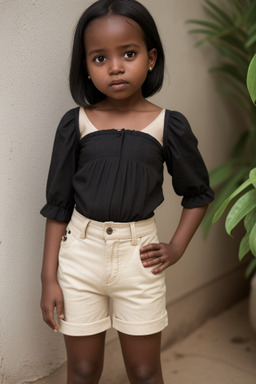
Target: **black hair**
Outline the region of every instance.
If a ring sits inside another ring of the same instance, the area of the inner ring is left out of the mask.
[[[164,65],[165,57],[160,37],[154,20],[148,10],[136,0],[98,0],[86,9],[79,20],[75,31],[69,78],[70,91],[75,102],[81,106],[87,107],[105,99],[106,96],[98,90],[88,78],[88,74],[85,65],[84,32],[89,23],[94,20],[110,14],[123,16],[134,20],[143,30],[146,46],[149,51],[154,48],[157,50],[157,60],[153,71],[148,73],[147,77],[142,87],[142,93],[145,98],[151,96],[161,89],[163,83],[164,71]]]

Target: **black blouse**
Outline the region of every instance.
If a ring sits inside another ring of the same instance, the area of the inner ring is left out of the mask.
[[[79,121],[79,107],[67,112],[60,122],[56,134],[47,184],[47,204],[42,208],[41,213],[44,217],[66,222],[70,220],[74,208],[83,215],[91,219],[103,222],[108,221],[125,222],[142,220],[153,216],[155,208],[160,205],[164,199],[162,190],[163,178],[163,163],[166,162],[168,171],[172,177],[173,186],[176,193],[183,196],[182,205],[187,208],[199,207],[210,203],[214,197],[214,193],[210,187],[207,169],[197,148],[197,140],[191,130],[189,123],[181,113],[166,110],[163,131],[163,147],[154,137],[147,133],[139,131],[121,129],[99,130],[88,134],[80,140]]]

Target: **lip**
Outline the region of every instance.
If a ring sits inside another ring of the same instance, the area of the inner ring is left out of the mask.
[[[113,89],[117,90],[121,90],[127,86],[128,84],[128,82],[124,80],[120,79],[118,80],[114,80],[110,83],[110,87]]]

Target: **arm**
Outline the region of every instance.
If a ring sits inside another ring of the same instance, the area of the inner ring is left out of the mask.
[[[44,321],[57,333],[58,326],[54,318],[54,307],[56,307],[58,317],[64,319],[64,309],[62,293],[57,281],[58,256],[61,239],[65,230],[67,223],[55,221],[56,220],[47,219],[46,223],[44,252],[41,276],[42,286],[41,307]]]
[[[155,274],[162,272],[165,269],[171,265],[175,264],[181,257],[185,251],[189,243],[200,224],[206,212],[208,206],[206,204],[205,206],[189,209],[183,208],[179,224],[170,242],[168,243],[150,244],[141,248],[141,259],[144,267],[153,267],[157,265],[157,267],[151,271]]]

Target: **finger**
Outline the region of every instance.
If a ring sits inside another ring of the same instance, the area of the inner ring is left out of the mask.
[[[153,243],[146,245],[142,247],[141,246],[140,252],[142,253],[150,251],[159,250],[161,247],[160,243]]]
[[[162,256],[162,254],[161,250],[156,250],[158,251],[152,251],[144,253],[141,256],[141,260],[146,260],[151,259],[158,258]]]
[[[159,267],[153,269],[152,272],[155,276],[156,275],[164,271],[164,270],[169,266],[165,264],[167,263],[162,263],[164,264],[160,264],[160,266],[157,266]]]
[[[43,316],[43,318],[47,325],[55,332],[59,331],[58,330],[58,325],[54,319],[53,311],[52,313],[46,312],[45,312]]]
[[[158,266],[166,261],[160,257],[158,258],[153,258],[149,260],[143,261],[142,262],[142,263],[145,268],[152,267],[158,265]]]
[[[152,271],[153,274],[158,274],[164,271],[169,265],[168,263],[162,263],[161,265],[154,269]]]
[[[64,303],[62,299],[56,302],[56,310],[58,318],[62,320],[64,319]]]
[[[52,309],[45,309],[43,312],[43,318],[47,325],[56,332],[57,332],[58,328],[58,324],[56,322],[54,318],[54,310]]]

